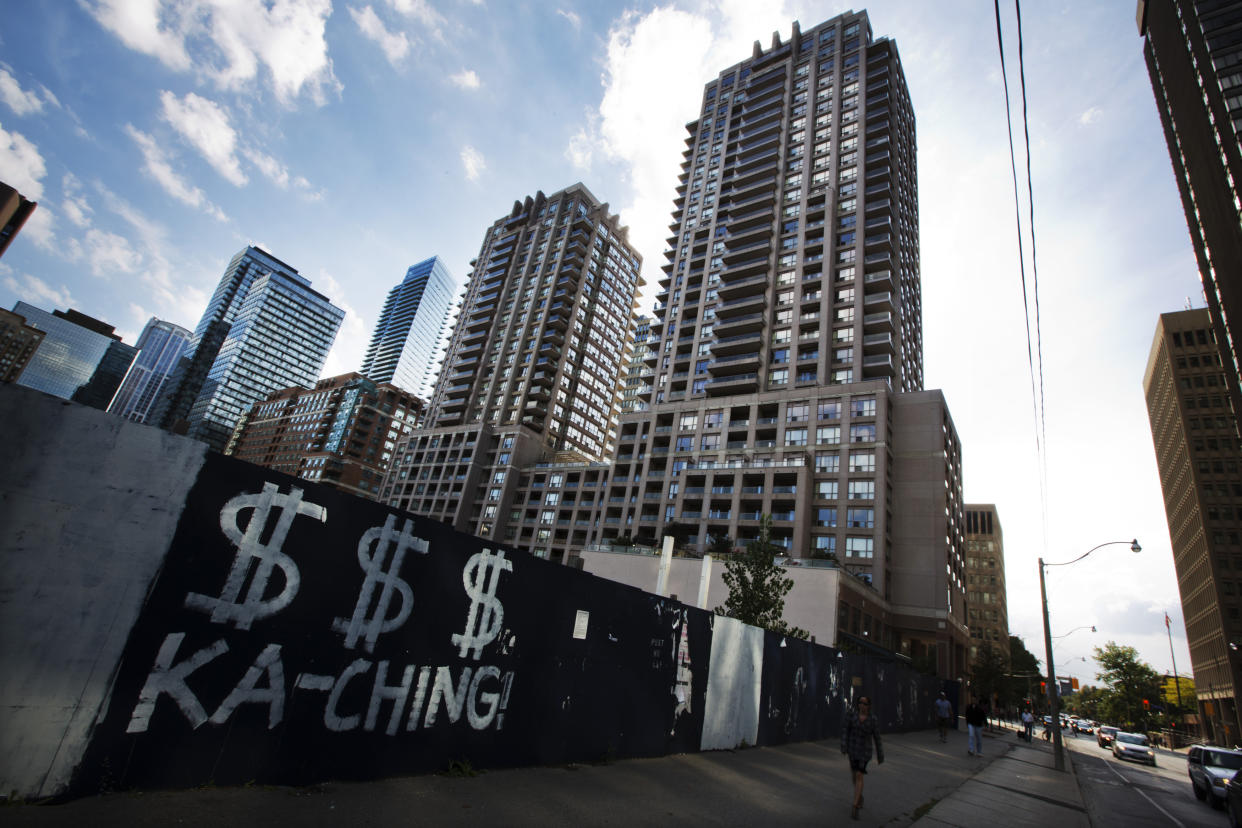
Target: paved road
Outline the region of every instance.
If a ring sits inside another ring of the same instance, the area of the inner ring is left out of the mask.
[[[1073,752],[1073,761],[1081,793],[1093,825],[1159,826],[1163,828],[1224,828],[1228,823],[1225,813],[1195,799],[1187,772],[1185,754],[1157,749],[1157,768],[1114,758],[1110,750],[1099,748],[1094,738],[1065,739],[1066,746]]]

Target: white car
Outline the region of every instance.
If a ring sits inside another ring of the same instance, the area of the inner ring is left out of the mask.
[[[1154,751],[1145,735],[1120,731],[1116,733],[1112,748],[1114,757],[1124,759],[1135,759],[1156,767],[1156,759]]]

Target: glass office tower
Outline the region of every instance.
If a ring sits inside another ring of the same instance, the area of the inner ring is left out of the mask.
[[[137,343],[138,353],[110,404],[108,410],[134,422],[145,423],[152,408],[191,337],[191,332],[177,325],[152,317],[144,329]]]
[[[429,400],[441,365],[440,354],[453,299],[454,280],[440,257],[432,257],[409,268],[403,280],[390,291],[383,307],[361,369],[362,374],[377,383],[390,383],[415,394],[425,401]]]
[[[12,310],[23,317],[30,326],[45,332],[45,336],[16,383],[67,399],[72,399],[101,409],[106,408],[137,352],[134,347],[123,343],[113,332],[113,327],[73,310],[48,312],[20,300]]]

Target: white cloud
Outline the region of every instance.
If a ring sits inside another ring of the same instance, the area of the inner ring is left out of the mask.
[[[6,131],[0,125],[0,180],[15,188],[24,196],[33,201],[41,201],[43,194],[43,179],[46,174],[46,165],[37,147],[20,133]]]
[[[32,304],[43,306],[50,305],[67,308],[73,306],[75,302],[67,286],[62,284],[59,288],[54,288],[39,278],[28,274],[23,274],[20,281],[12,276],[8,276],[3,280],[6,287],[22,299]]]
[[[460,72],[450,76],[450,81],[455,85],[464,89],[478,89],[480,86],[480,81],[477,73],[472,70],[466,70],[464,69]]]
[[[389,32],[372,7],[368,5],[359,10],[350,6],[349,12],[355,23],[364,35],[378,44],[391,64],[397,64],[406,56],[410,48],[410,42],[404,32]]]
[[[563,17],[572,25],[575,30],[579,30],[581,26],[581,19],[578,14],[571,10],[558,9],[557,14]]]
[[[154,138],[127,124],[125,130],[138,145],[144,157],[144,168],[147,174],[159,184],[169,195],[188,205],[202,210],[220,221],[228,220],[225,214],[208,199],[203,191],[190,183],[173,169],[170,159],[164,149],[157,144]]]
[[[389,0],[389,5],[398,12],[426,26],[435,37],[441,37],[441,27],[446,23],[445,18],[436,11],[427,0]]]
[[[63,176],[61,185],[62,191],[61,211],[75,225],[82,228],[90,227],[93,210],[81,190],[81,182],[71,173],[67,173]]]
[[[643,15],[631,11],[621,17],[610,31],[604,66],[604,94],[600,105],[598,127],[570,142],[578,150],[591,143],[628,167],[632,200],[618,211],[629,226],[632,240],[643,255],[650,291],[659,278],[654,272],[662,258],[665,232],[686,133],[684,124],[698,112],[705,80],[715,76],[721,69],[749,56],[756,32],[783,31],[786,38],[790,35],[789,15],[780,4],[757,4],[740,0],[720,0],[704,3],[696,13],[661,6]]]
[[[582,127],[571,138],[565,152],[565,156],[575,169],[586,171],[590,169],[593,155],[594,139],[586,127]]]
[[[0,98],[17,116],[22,116],[43,111],[43,102],[37,93],[24,91],[17,80],[10,72],[6,66],[0,65]]]
[[[486,163],[484,158],[480,152],[470,145],[465,145],[460,152],[460,157],[464,167],[467,179],[475,182],[486,168]]]
[[[133,274],[142,260],[127,238],[92,227],[84,236],[86,258],[94,275],[103,277],[117,273],[124,274]]]
[[[1080,124],[1087,125],[1094,123],[1103,115],[1103,111],[1098,107],[1092,106],[1081,114],[1079,118]]]
[[[163,110],[162,117],[228,181],[239,188],[248,182],[236,156],[237,134],[229,122],[228,114],[218,104],[190,92],[181,100],[173,92],[163,91],[160,95]]]
[[[266,79],[280,103],[289,105],[305,92],[318,105],[341,89],[328,58],[324,27],[331,12],[331,0],[283,0],[273,3],[239,3],[228,0],[83,0],[94,17],[131,49],[153,56],[175,71],[193,72],[225,89],[241,90],[258,79],[260,67],[266,69]]]
[[[361,365],[371,337],[367,322],[353,308],[345,299],[350,293],[330,274],[325,271],[321,271],[313,280],[316,289],[331,300],[333,304],[345,310],[345,315],[332,347],[325,360],[321,376],[334,376],[353,371],[357,371]]]

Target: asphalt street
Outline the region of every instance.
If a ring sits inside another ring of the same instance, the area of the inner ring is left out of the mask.
[[[1098,747],[1095,737],[1080,736],[1076,739],[1066,736],[1065,745],[1070,750],[1084,804],[1094,826],[1180,826],[1184,828],[1222,828],[1229,823],[1225,813],[1194,797],[1187,770],[1185,754],[1157,748],[1157,766],[1153,768],[1131,761],[1114,758],[1110,750]]]

